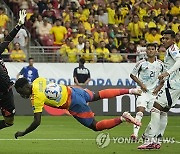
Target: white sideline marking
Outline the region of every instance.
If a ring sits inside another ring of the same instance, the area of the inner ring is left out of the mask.
[[[0,141],[91,141],[96,139],[0,139]]]

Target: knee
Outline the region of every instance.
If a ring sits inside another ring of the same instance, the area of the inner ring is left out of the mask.
[[[9,127],[13,125],[14,123],[14,117],[5,117],[4,120],[7,127]]]
[[[98,131],[96,127],[96,122],[94,122],[88,127],[94,131]]]

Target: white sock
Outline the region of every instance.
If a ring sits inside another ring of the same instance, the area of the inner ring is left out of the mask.
[[[164,132],[166,128],[168,120],[167,116],[167,112],[165,112],[161,111],[160,115],[160,119],[159,128],[156,135],[160,137],[162,137],[164,134]]]
[[[133,132],[136,137],[138,137],[138,133],[140,128],[140,126],[134,125],[133,128]],[[143,116],[143,112],[138,112],[137,111],[135,119],[136,118],[140,123],[141,121]]]
[[[158,108],[153,107],[151,110],[151,120],[148,126],[149,128],[147,136],[150,142],[152,142],[150,141],[154,142],[154,137],[155,139],[158,129],[159,131],[160,116],[160,110],[156,109]]]

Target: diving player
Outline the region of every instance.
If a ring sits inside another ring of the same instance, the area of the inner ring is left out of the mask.
[[[16,81],[15,86],[17,92],[24,98],[31,98],[32,105],[34,113],[34,120],[30,126],[25,130],[21,132],[20,131],[16,132],[15,137],[16,138],[23,136],[31,132],[37,128],[40,125],[41,121],[41,116],[43,109],[44,104],[48,105],[55,108],[66,109],[67,109],[72,116],[83,125],[95,131],[100,131],[106,129],[110,129],[118,125],[124,121],[126,121],[137,125],[141,125],[141,123],[136,121],[128,112],[124,112],[122,116],[112,119],[107,119],[99,121],[96,121],[94,117],[94,113],[92,112],[90,108],[87,104],[89,102],[96,101],[100,99],[109,98],[125,94],[131,94],[140,95],[142,91],[138,89],[107,89],[96,92],[93,92],[87,89],[83,89],[80,87],[74,87],[62,85],[60,85],[61,93],[61,97],[59,101],[57,102],[53,100],[51,100],[46,97],[44,92],[48,82],[45,78],[37,78],[37,79],[33,81],[32,85],[27,82],[29,81],[25,78],[21,78]]]

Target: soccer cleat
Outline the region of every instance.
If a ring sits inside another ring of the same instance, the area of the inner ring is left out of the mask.
[[[134,118],[133,118],[129,112],[125,112],[122,114],[122,118],[127,122],[134,124],[138,126],[141,126],[141,122],[138,121]]]
[[[154,143],[154,149],[160,149],[161,148],[161,144],[157,143]]]
[[[161,145],[158,143],[151,143],[147,144],[143,144],[137,147],[137,148],[141,150],[146,149],[150,149],[148,150],[155,149],[160,149]]]
[[[142,90],[137,88],[131,88],[133,89],[129,89],[129,94],[133,94],[136,95],[141,96],[142,92]]]
[[[133,134],[130,136],[131,140],[131,141],[136,142],[138,139],[138,137]]]

